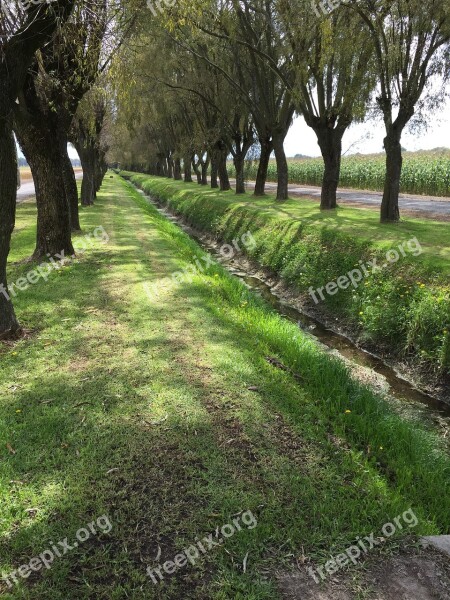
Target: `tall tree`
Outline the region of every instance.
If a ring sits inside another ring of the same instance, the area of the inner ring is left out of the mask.
[[[281,0],[279,4],[283,27],[290,45],[296,77],[291,90],[297,107],[307,123],[315,132],[324,162],[324,173],[321,197],[321,209],[332,209],[336,207],[336,195],[340,174],[343,136],[353,122],[364,118],[370,96],[376,84],[372,62],[374,51],[359,15],[350,13],[341,6],[328,15],[317,17],[308,0]],[[279,72],[278,65],[272,63],[272,69]],[[287,80],[288,86],[293,80]]]
[[[8,291],[6,271],[7,259],[9,254],[11,237],[15,224],[17,171],[17,159],[12,127],[14,105],[18,94],[25,80],[27,70],[37,49],[48,43],[59,24],[64,22],[69,16],[75,0],[57,0],[50,4],[30,4],[23,13],[18,13],[18,3],[4,3],[0,12],[0,219],[0,338],[16,335],[20,329]]]
[[[33,67],[29,69],[25,84],[16,107],[16,132],[23,151],[31,168],[35,183],[38,212],[37,240],[34,257],[39,258],[62,250],[67,254],[73,253],[70,231],[80,229],[78,214],[78,192],[73,172],[67,152],[68,132],[75,112],[80,101],[93,84],[102,68],[101,55],[107,28],[108,10],[107,0],[88,1],[82,0],[76,6],[69,20],[61,32],[36,57]]]
[[[376,62],[376,72],[379,82],[377,93],[377,104],[383,115],[386,134],[383,142],[386,153],[386,175],[381,210],[381,222],[397,222],[400,217],[398,201],[402,168],[402,158],[401,139],[403,131],[414,116],[417,108],[421,109],[429,102],[437,99],[429,92],[427,99],[422,96],[428,84],[433,84],[437,75],[442,81],[447,78],[450,32],[450,13],[448,0],[430,0],[425,4],[418,0],[349,0],[348,6],[359,14],[368,30],[375,50]]]

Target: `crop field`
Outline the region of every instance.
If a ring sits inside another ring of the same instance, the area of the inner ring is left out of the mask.
[[[401,184],[401,192],[421,195],[444,196],[450,196],[450,150],[410,153],[405,151]],[[376,155],[355,155],[343,157],[340,182],[340,187],[383,191],[385,168],[385,154]],[[312,159],[289,159],[289,183],[321,186],[323,171],[323,162],[321,158]],[[268,173],[268,181],[276,181],[276,164],[274,160],[270,162]],[[248,180],[256,178],[257,164],[252,164],[247,171]]]
[[[30,167],[26,166],[28,167],[20,167],[21,181],[22,184],[27,183],[32,181],[33,179]],[[74,167],[74,171],[76,174],[82,171],[81,167]]]
[[[23,183],[29,182],[32,181],[32,176],[30,167],[20,167],[21,181]]]

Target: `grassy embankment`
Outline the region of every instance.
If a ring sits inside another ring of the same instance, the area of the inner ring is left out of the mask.
[[[9,573],[66,537],[71,544],[77,530],[101,515],[108,515],[113,526],[111,533],[95,536],[53,563],[51,569],[36,573],[12,590],[0,588],[5,599],[157,599],[273,600],[279,596],[272,579],[260,575],[288,568],[300,553],[319,563],[347,547],[358,536],[378,533],[383,524],[411,507],[420,520],[414,534],[447,532],[450,519],[450,463],[433,435],[400,419],[373,393],[350,380],[343,365],[324,354],[296,327],[280,317],[217,264],[178,286],[161,286],[158,299],[148,298],[143,284],[157,284],[203,255],[201,249],[181,231],[158,214],[133,188],[116,178],[107,180],[94,207],[81,211],[85,233],[103,225],[111,240],[105,245],[99,242],[76,260],[18,295],[15,302],[20,321],[34,333],[12,346],[2,346],[0,380],[0,525],[0,570]],[[259,526],[236,534],[193,566],[187,566],[155,586],[145,574],[146,566],[156,567],[160,548],[162,562],[173,559],[178,551],[225,524],[240,510],[252,510]],[[30,202],[18,206],[18,228],[13,237],[10,282],[33,267],[21,261],[33,251],[36,209]],[[299,375],[299,379],[267,362],[266,356],[276,357]],[[395,551],[396,541],[382,547]],[[246,572],[241,568],[247,554]]]
[[[233,192],[223,193],[196,185],[129,173],[134,182],[150,193],[155,194],[196,227],[228,241],[248,230],[256,240],[256,247],[248,253],[263,266],[282,276],[285,281],[303,293],[311,305],[316,307],[308,291],[311,286],[315,290],[360,267],[377,258],[377,266],[386,264],[386,252],[395,248],[400,260],[372,273],[356,284],[331,296],[323,290],[324,301],[316,292],[315,297],[330,315],[342,318],[352,329],[357,331],[362,341],[376,345],[392,356],[409,362],[437,378],[445,377],[450,371],[450,247],[449,224],[417,219],[408,219],[396,225],[380,225],[376,214],[369,210],[344,207],[330,213],[320,212],[315,201],[293,199],[277,205],[273,198],[236,197]],[[423,253],[400,252],[398,245],[416,238]]]
[[[450,151],[444,149],[430,152],[404,152],[404,161],[401,180],[401,192],[413,194],[437,196],[450,196]],[[383,191],[386,163],[385,154],[371,155],[353,155],[343,157],[342,162],[340,181],[340,187]],[[321,186],[323,175],[323,161],[320,157],[312,159],[289,159],[289,183]],[[277,181],[277,172],[275,160],[270,161],[268,173],[268,181]],[[249,179],[255,179],[257,167],[256,163],[248,168],[246,174]],[[235,177],[233,165],[229,163],[230,176]]]

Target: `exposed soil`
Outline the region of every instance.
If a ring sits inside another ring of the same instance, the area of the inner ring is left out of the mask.
[[[440,553],[430,550],[403,550],[396,556],[374,558],[352,569],[334,574],[322,583],[316,583],[304,566],[294,573],[280,574],[278,578],[280,593],[285,600],[444,600],[450,600],[450,560]]]

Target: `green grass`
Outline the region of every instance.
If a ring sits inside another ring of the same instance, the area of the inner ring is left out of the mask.
[[[195,242],[158,214],[137,192],[117,178],[106,180],[95,206],[82,211],[81,220],[86,233],[102,225],[110,237],[108,244],[99,243],[73,262],[17,296],[15,303],[19,319],[32,332],[16,344],[2,347],[0,381],[0,571],[10,572],[65,538],[73,542],[76,530],[102,515],[109,515],[113,531],[92,538],[55,562],[50,570],[36,573],[12,590],[0,589],[5,599],[170,599],[259,600],[279,598],[273,578],[262,578],[262,568],[272,573],[288,568],[301,552],[319,561],[346,548],[357,536],[367,535],[411,507],[420,519],[414,534],[446,532],[450,521],[450,463],[434,435],[395,416],[386,403],[350,379],[344,365],[323,354],[299,329],[280,317],[218,265],[175,287],[162,286],[157,300],[148,298],[143,284],[156,284],[203,254]],[[194,567],[188,566],[155,587],[145,574],[146,566],[153,566],[160,547],[162,561],[171,560],[179,550],[228,522],[241,510],[252,510],[259,526],[236,534]],[[18,207],[18,231],[14,234],[10,282],[33,266],[18,262],[33,252],[35,206],[27,202]],[[301,382],[268,363],[267,356],[276,357],[301,375]],[[248,552],[247,573],[241,567]]]
[[[401,181],[401,192],[405,193],[441,196],[450,196],[450,152],[444,149],[435,151],[417,153],[405,152]],[[384,153],[374,155],[361,155],[343,156],[340,179],[340,187],[383,191],[386,166],[386,159]],[[321,186],[323,177],[323,161],[321,157],[316,159],[289,160],[289,183]],[[270,161],[268,172],[268,181],[277,181],[276,161]],[[248,168],[247,177],[255,180],[257,168],[256,164]],[[231,162],[229,166],[230,175],[235,176]]]
[[[333,296],[325,295],[324,305],[331,316],[338,315],[366,344],[375,345],[388,355],[411,363],[428,378],[440,379],[450,372],[450,289],[448,276],[450,261],[449,223],[410,219],[395,225],[380,225],[376,214],[371,210],[344,208],[329,212],[319,212],[317,202],[291,199],[281,204],[275,202],[273,197],[259,199],[249,196],[237,197],[231,192],[224,193],[197,185],[129,173],[133,181],[149,193],[155,194],[196,227],[228,241],[248,230],[256,240],[256,246],[249,253],[259,264],[280,275],[302,295],[315,308],[307,290],[320,288],[364,264],[376,258],[379,266],[386,262],[386,252],[409,240],[417,239],[423,251],[418,257],[410,253],[385,269],[366,277],[356,289],[351,286]]]

